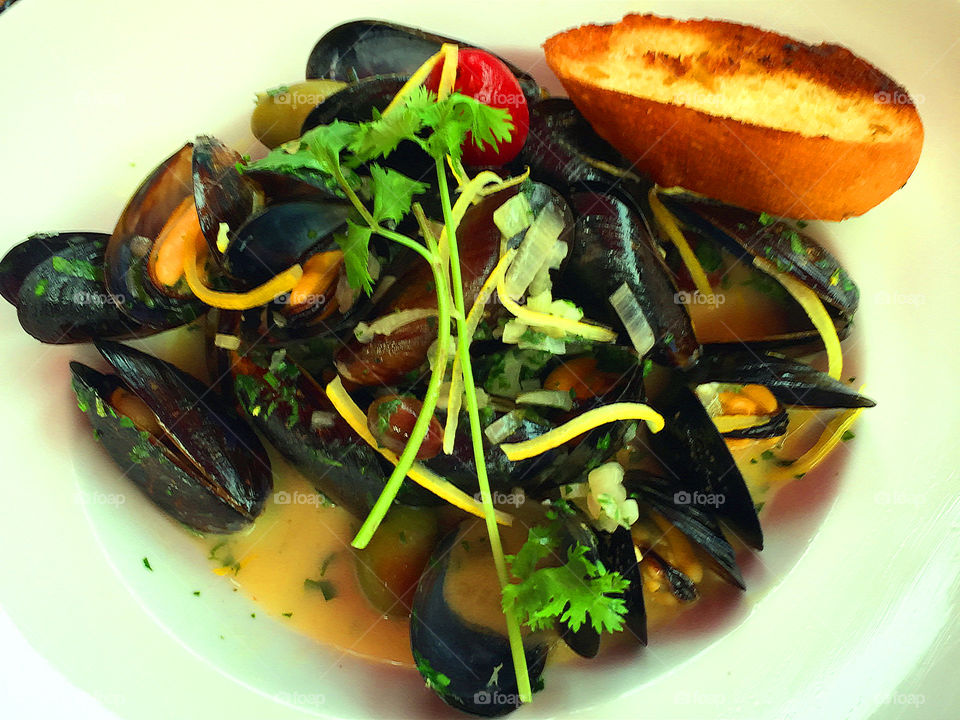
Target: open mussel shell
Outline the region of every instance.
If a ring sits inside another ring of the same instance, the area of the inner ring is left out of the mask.
[[[242,358],[232,354],[229,361],[236,401],[257,430],[322,493],[357,516],[364,517],[380,495],[394,467],[358,436],[335,409],[323,390],[309,373],[279,351],[279,356],[252,350]],[[433,505],[440,501],[437,496],[408,481],[401,488],[396,502],[409,505]]]
[[[719,431],[696,395],[685,383],[679,373],[675,372],[650,404],[664,417],[665,427],[658,433],[650,434],[648,442],[658,459],[664,466],[666,475],[676,479],[675,503],[685,505],[692,504],[711,508],[719,518],[730,523],[745,543],[758,550],[763,548],[763,536],[756,510],[745,481]]]
[[[196,531],[221,533],[237,531],[252,522],[260,513],[273,486],[269,458],[254,432],[202,383],[168,363],[121,344],[101,340],[96,345],[117,375],[104,375],[80,363],[72,362],[73,386],[82,409],[90,418],[95,434],[124,473],[161,509]],[[137,428],[134,421],[116,411],[110,398],[118,388],[133,394],[154,413],[163,432],[162,437]]]
[[[624,484],[630,494],[642,503],[661,515],[689,539],[702,548],[713,561],[713,569],[727,581],[741,589],[745,589],[745,583],[736,561],[734,550],[726,538],[713,513],[706,507],[690,502],[680,502],[688,491],[680,488],[675,482],[642,470],[628,470],[624,478]]]
[[[101,233],[63,233],[35,235],[12,249],[0,262],[0,289],[6,299],[16,306],[19,321],[24,330],[41,342],[55,344],[86,342],[97,337],[121,338],[150,333],[121,311],[114,299],[107,291],[103,281],[103,258],[109,236]]]
[[[336,356],[338,372],[347,380],[360,385],[395,385],[426,362],[429,348],[437,338],[436,317],[427,317],[403,324],[388,334],[378,335],[370,342],[362,343],[355,338],[346,343]],[[493,213],[519,190],[510,188],[487,197],[467,210],[457,231],[465,307],[470,307],[499,259],[501,234],[493,219]],[[419,260],[392,285],[370,312],[370,317],[376,319],[402,310],[437,310],[437,300],[432,273],[428,265]]]
[[[158,329],[166,329],[188,323],[203,313],[207,307],[189,294],[181,294],[173,289],[160,289],[153,280],[150,265],[155,242],[174,212],[188,198],[194,199],[193,164],[193,143],[188,143],[162,163],[144,180],[123,211],[108,244],[104,260],[104,275],[106,286],[126,314],[145,326]]]
[[[781,437],[786,434],[789,424],[789,417],[786,410],[781,409],[780,411],[770,416],[768,420],[763,423],[740,429],[726,431],[722,433],[723,437],[727,439],[763,439],[775,437]]]
[[[623,200],[615,196],[583,190],[571,192],[570,201],[577,220],[570,260],[564,275],[577,303],[583,305],[587,315],[620,328],[622,342],[630,342],[623,320],[614,309],[609,298],[625,285],[634,301],[634,311],[642,314],[645,321],[639,324],[648,327],[651,335],[649,348],[658,359],[666,363],[685,367],[695,362],[700,350],[689,316],[681,303],[677,302],[677,289],[664,262],[647,230],[642,217]]]
[[[866,408],[876,406],[875,402],[857,393],[855,389],[804,363],[776,354],[738,350],[712,349],[704,353],[696,367],[690,370],[687,376],[690,381],[699,384],[714,382],[741,384],[756,384],[766,386],[783,405],[817,408]]]
[[[622,527],[619,527],[612,533],[602,531],[597,533],[597,557],[607,570],[619,572],[629,583],[623,594],[624,603],[626,608],[625,623],[627,628],[641,644],[646,645],[648,640],[645,605],[643,594],[643,582],[630,531]]]
[[[589,189],[605,193],[618,193],[627,197],[635,188],[639,193],[638,180],[634,178],[630,163],[596,133],[568,98],[547,98],[531,106],[528,137],[519,157],[520,165],[529,166],[532,178],[551,185],[566,193],[572,189]]]
[[[848,332],[850,323],[859,303],[859,290],[837,259],[808,235],[781,221],[774,221],[743,209],[681,194],[666,194],[659,195],[661,201],[686,227],[721,246],[741,262],[753,266],[755,258],[772,263],[778,271],[787,273],[815,292],[824,303],[842,337]],[[819,335],[814,329],[766,339],[767,344],[798,342],[817,339]]]
[[[352,82],[368,77],[392,73],[409,77],[429,58],[439,51],[442,43],[453,43],[465,47],[475,47],[463,42],[415,28],[378,20],[366,19],[347,22],[328,31],[313,48],[307,61],[306,74],[307,79],[322,78]],[[541,97],[542,91],[538,83],[527,73],[501,58],[518,80],[529,104]]]
[[[269,206],[254,216],[235,232],[235,236],[224,254],[224,266],[232,277],[251,287],[263,283],[314,253],[337,248],[332,234],[343,228],[350,213],[350,206],[342,202],[298,200]]]
[[[212,257],[219,259],[220,255],[217,242],[221,223],[226,224],[231,230],[240,227],[250,216],[259,202],[259,189],[250,179],[240,174],[236,166],[242,159],[239,154],[211,136],[199,136],[195,141],[192,156],[192,170],[194,197],[200,227],[207,242]]]
[[[514,711],[519,704],[516,672],[505,630],[484,625],[479,618],[467,618],[465,605],[478,597],[476,585],[463,581],[464,564],[471,554],[483,554],[481,559],[489,561],[489,545],[468,532],[476,524],[470,521],[453,531],[438,545],[421,578],[414,597],[410,626],[411,649],[419,670],[445,703],[464,712],[487,717],[499,716]],[[535,688],[545,666],[548,645],[538,634],[524,638],[524,649],[531,685]],[[493,591],[494,615],[503,616],[498,603],[499,592]],[[450,681],[441,685],[435,681],[441,673]]]

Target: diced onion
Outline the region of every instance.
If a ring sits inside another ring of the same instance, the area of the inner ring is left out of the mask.
[[[655,343],[655,338],[653,330],[636,298],[625,281],[608,299],[624,325],[635,349],[641,358],[645,356],[653,347]]]
[[[526,195],[521,192],[505,202],[493,212],[493,222],[500,231],[503,237],[512,238],[530,227],[534,219],[534,215]]]
[[[537,274],[552,257],[551,250],[558,240],[564,226],[563,216],[552,206],[548,206],[537,215],[528,229],[505,276],[504,287],[507,294],[513,299],[521,298]]]
[[[538,390],[534,391],[521,393],[516,399],[517,404],[537,405],[562,409],[568,411],[572,409],[573,405],[573,400],[569,392],[554,390]]]
[[[326,411],[314,411],[311,416],[311,430],[320,430],[334,426],[336,417],[334,413]]]
[[[378,318],[370,323],[359,322],[353,333],[358,341],[365,344],[370,342],[378,335],[389,335],[401,327],[416,321],[431,317],[437,317],[439,312],[435,309],[418,308],[398,311]]]
[[[492,423],[484,430],[484,434],[491,443],[496,445],[500,443],[516,431],[520,426],[522,422],[522,413],[518,411],[514,410],[507,413]]]
[[[227,350],[238,350],[242,342],[238,336],[230,334],[216,333],[214,340],[214,346]]]

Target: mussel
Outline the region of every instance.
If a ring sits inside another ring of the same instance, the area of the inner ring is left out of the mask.
[[[188,143],[162,163],[145,179],[126,206],[109,241],[104,258],[104,275],[106,286],[117,303],[127,315],[146,327],[165,329],[188,323],[204,312],[205,306],[193,297],[183,276],[183,260],[186,244],[193,243],[199,253],[206,248],[196,206],[193,177],[193,143]]]
[[[307,79],[322,78],[351,82],[369,77],[388,74],[410,75],[439,50],[443,43],[452,43],[467,47],[473,46],[456,40],[419,29],[379,20],[355,20],[340,25],[327,32],[315,45],[307,61],[306,74]],[[542,96],[542,90],[536,80],[516,66],[504,60],[520,83],[528,102],[532,103]]]
[[[715,348],[704,353],[698,365],[686,375],[690,381],[699,384],[711,382],[764,385],[782,404],[814,408],[845,408],[874,407],[876,403],[856,392],[853,388],[806,364],[779,354]]]
[[[81,409],[89,416],[96,436],[129,478],[161,509],[197,532],[230,533],[249,525],[261,512],[274,484],[269,459],[256,434],[204,384],[169,363],[122,344],[102,340],[95,343],[116,374],[106,375],[78,362],[72,362],[73,386]]]
[[[103,281],[103,258],[109,236],[101,233],[37,234],[11,249],[0,263],[0,293],[17,308],[18,320],[25,331],[42,342],[58,344],[90,341],[94,337],[122,338],[146,333],[138,323],[123,313],[113,297],[108,293]]]
[[[819,341],[820,336],[804,313],[770,272],[783,273],[794,278],[817,295],[829,314],[841,339],[845,337],[859,302],[858,288],[837,259],[798,226],[760,214],[681,193],[658,193],[659,200],[681,222],[685,235],[695,243],[697,256],[708,260],[718,286],[715,290],[723,301],[719,307],[703,298],[686,304],[695,326],[708,314],[723,314],[725,334],[701,337],[703,343],[745,343],[759,347],[778,347]],[[758,314],[758,305],[770,309]]]
[[[648,444],[677,488],[674,497],[675,504],[711,507],[716,516],[732,524],[746,543],[758,550],[763,548],[763,536],[756,510],[746,483],[719,431],[696,395],[676,372],[672,372],[668,380],[651,402],[665,419],[665,427],[661,432],[649,435]]]
[[[687,312],[677,300],[677,289],[663,260],[653,242],[640,215],[618,196],[577,189],[570,194],[570,203],[577,220],[570,260],[565,275],[575,293],[575,299],[583,305],[590,316],[620,327],[625,340],[632,340],[641,352],[652,351],[657,359],[670,364],[688,366],[696,362],[700,348]],[[625,294],[615,313],[612,298]]]
[[[431,271],[424,262],[419,262],[393,285],[371,311],[372,318],[388,318],[392,314],[408,311],[420,317],[399,323],[407,315],[398,315],[399,324],[364,342],[356,338],[347,343],[336,355],[337,369],[344,378],[359,385],[395,384],[426,362],[428,350],[436,339],[436,318],[437,298]],[[499,258],[501,234],[493,219],[493,213],[506,200],[516,194],[516,189],[512,188],[486,198],[466,212],[457,233],[460,250],[465,307],[470,307]]]
[[[359,517],[366,515],[382,491],[393,467],[354,431],[334,408],[323,389],[307,371],[286,355],[284,350],[266,351],[255,349],[243,354],[229,353],[229,363],[235,400],[253,424],[287,460],[291,462],[320,492]],[[429,505],[438,503],[438,498],[409,481],[403,485],[396,501],[409,505]]]
[[[477,522],[468,521],[449,534],[437,547],[421,578],[414,597],[410,628],[411,646],[418,669],[426,681],[448,705],[475,715],[493,717],[509,713],[520,705],[515,668],[508,642],[498,593],[477,594],[478,577],[482,574],[489,587],[496,587],[489,550],[489,541]],[[523,643],[531,686],[536,687],[545,665],[548,645],[542,633],[527,634]]]

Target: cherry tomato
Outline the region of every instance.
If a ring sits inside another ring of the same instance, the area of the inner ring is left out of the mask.
[[[506,109],[510,112],[514,128],[509,142],[500,143],[496,150],[488,144],[479,149],[469,134],[463,146],[463,163],[476,166],[489,165],[496,166],[508,163],[518,155],[527,137],[529,122],[529,114],[526,100],[517,79],[503,62],[487,52],[473,48],[459,48],[457,73],[454,86],[455,90],[493,107]],[[424,85],[435,93],[438,89],[442,70],[442,62],[434,68]]]

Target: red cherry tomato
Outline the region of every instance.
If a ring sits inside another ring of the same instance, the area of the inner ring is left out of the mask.
[[[492,107],[507,109],[510,113],[514,127],[510,141],[499,144],[496,150],[488,144],[479,149],[469,134],[463,146],[463,162],[468,165],[480,166],[485,165],[499,166],[508,163],[518,155],[526,139],[529,125],[529,114],[526,100],[518,81],[506,65],[500,60],[487,52],[473,48],[460,48],[458,54],[458,65],[454,89],[462,94],[475,98]],[[443,65],[442,61],[434,69],[425,83],[426,87],[434,92],[438,91]]]

